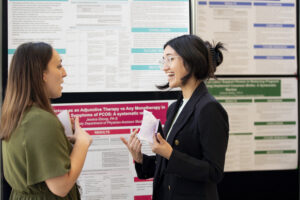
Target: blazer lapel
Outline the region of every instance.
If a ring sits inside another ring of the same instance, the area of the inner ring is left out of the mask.
[[[207,92],[207,89],[204,83],[202,81],[199,86],[196,88],[191,97],[187,103],[178,117],[174,125],[173,126],[171,131],[168,137],[167,141],[172,145],[175,137],[184,125],[185,125],[192,114],[194,110],[194,108],[196,104],[199,100],[203,94]],[[172,120],[170,120],[172,124],[172,122],[175,116],[176,115],[172,115]],[[175,113],[176,114],[178,108]]]
[[[176,114],[182,101],[182,96],[180,96],[178,100],[176,102],[175,106],[170,107],[171,110],[169,112],[169,117],[165,123],[163,131],[164,139],[166,139],[168,133],[171,125]]]
[[[172,146],[175,137],[180,130],[186,123],[189,118],[193,112],[194,108],[196,104],[204,93],[207,92],[206,86],[202,81],[201,83],[196,89],[190,99],[185,106],[182,111],[180,115],[177,119],[173,127],[167,140]],[[175,105],[169,108],[170,109],[167,121],[166,122],[163,130],[164,136],[165,139],[168,133],[174,118],[177,112],[182,101],[182,95],[177,101]],[[156,177],[159,178],[161,177],[167,165],[167,160],[161,156],[157,155],[158,156],[157,169],[156,173],[157,171]]]

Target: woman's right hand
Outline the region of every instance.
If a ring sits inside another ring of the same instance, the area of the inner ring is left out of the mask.
[[[132,156],[135,161],[136,162],[142,164],[143,160],[143,156],[141,152],[142,143],[139,140],[136,135],[137,135],[138,129],[135,129],[131,134],[128,141],[123,137],[120,137],[120,138],[125,145],[126,145]]]
[[[93,139],[92,138],[85,130],[80,127],[79,118],[80,117],[76,117],[75,120],[75,128],[74,135],[75,143],[78,142],[83,142],[87,144],[88,144],[89,147],[90,145],[91,144]]]

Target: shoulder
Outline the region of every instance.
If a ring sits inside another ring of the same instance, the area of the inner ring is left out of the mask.
[[[35,123],[43,121],[46,121],[50,123],[55,123],[57,122],[57,118],[53,114],[46,111],[38,107],[34,106],[32,106],[25,114],[24,118],[23,119],[23,123]]]
[[[32,106],[26,113],[22,121],[21,125],[26,131],[26,135],[30,136],[30,135],[34,134],[35,136],[38,135],[48,134],[50,132],[57,132],[57,130],[63,130],[61,125],[57,117],[50,113],[42,109],[35,106]],[[40,134],[36,134],[37,131]]]
[[[177,104],[179,100],[177,98],[177,100],[173,102],[168,106],[167,113],[167,119],[169,117],[170,113],[174,112],[174,111],[176,108],[176,104]]]
[[[174,108],[176,105],[177,99],[176,101],[172,102],[169,107],[169,109],[174,109]]]
[[[217,113],[221,113],[223,115],[227,118],[227,113],[226,111],[220,103],[208,92],[204,94],[197,103],[196,106],[196,110],[198,113],[199,114],[208,114],[212,115]]]

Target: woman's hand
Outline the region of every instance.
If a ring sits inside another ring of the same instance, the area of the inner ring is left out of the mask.
[[[142,145],[140,141],[139,140],[136,135],[137,135],[138,129],[137,129],[132,132],[128,141],[123,137],[120,137],[120,138],[125,145],[126,145],[132,156],[135,161],[136,162],[142,164],[143,160],[143,156],[141,152],[141,149]]]
[[[75,119],[74,118],[70,118],[71,124],[72,128],[71,126],[73,134],[72,136],[67,136],[67,137],[71,144],[75,144],[76,140],[75,135],[74,137],[75,125]]]
[[[157,133],[157,138],[154,134],[153,138],[152,151],[157,154],[158,154],[163,157],[169,160],[170,157],[172,153],[173,149],[169,143],[162,137],[160,133]]]
[[[75,122],[74,126],[75,128],[74,133],[74,137],[73,139],[75,143],[80,142],[78,141],[88,144],[89,147],[90,145],[91,144],[93,139],[92,138],[87,132],[80,127],[79,118],[77,117],[75,118]]]

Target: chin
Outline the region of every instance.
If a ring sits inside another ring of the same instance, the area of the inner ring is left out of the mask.
[[[58,94],[56,98],[60,98],[62,95],[62,93],[59,94],[59,96]]]
[[[58,94],[57,94],[50,97],[52,99],[60,98],[62,95],[62,93]]]
[[[179,86],[175,83],[170,83],[169,81],[169,88],[177,88]]]

